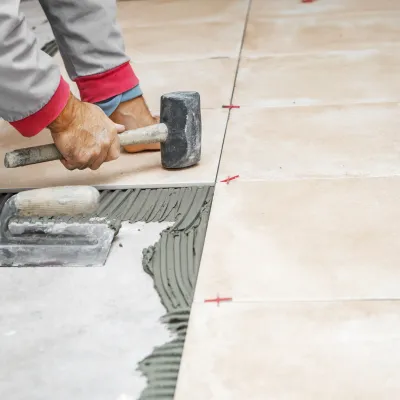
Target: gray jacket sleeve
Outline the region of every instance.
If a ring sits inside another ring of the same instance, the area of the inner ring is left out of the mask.
[[[66,68],[71,79],[76,82],[80,92],[81,100],[96,103],[121,94],[137,86],[139,81],[130,64],[130,59],[125,51],[124,41],[116,19],[117,13],[117,5],[116,0],[39,0],[51,26]]]
[[[66,104],[69,94],[68,85],[62,80],[58,66],[54,64],[52,58],[40,50],[33,32],[29,28],[25,19],[19,12],[19,0],[0,0],[0,117],[10,122],[25,136],[32,136],[45,127],[57,117]]]

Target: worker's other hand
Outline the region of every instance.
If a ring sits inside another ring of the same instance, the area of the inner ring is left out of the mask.
[[[117,124],[111,121],[98,106],[80,101],[71,94],[68,103],[57,119],[50,124],[48,128],[50,129],[54,143],[63,156],[62,163],[69,170],[89,168],[96,171],[103,163],[117,159],[120,154],[120,146],[118,137],[118,133],[122,133],[125,129],[124,125]]]
[[[110,115],[110,119],[115,123],[124,125],[129,130],[136,129],[159,123],[161,118],[152,115],[147,105],[143,96],[138,97],[119,104],[116,110]],[[135,153],[145,151],[151,151],[160,150],[160,143],[152,143],[148,144],[137,144],[124,146],[124,151],[131,153]]]

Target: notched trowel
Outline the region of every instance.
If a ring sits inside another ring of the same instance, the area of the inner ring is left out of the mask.
[[[72,186],[70,187],[58,187],[32,190],[19,193],[13,196],[5,203],[0,216],[0,267],[56,266],[72,266],[76,267],[101,266],[105,264],[116,231],[105,220],[83,217],[92,214],[99,206],[100,194],[95,188],[88,186]],[[56,218],[41,218],[43,217],[58,217]],[[73,218],[81,215],[82,218]]]

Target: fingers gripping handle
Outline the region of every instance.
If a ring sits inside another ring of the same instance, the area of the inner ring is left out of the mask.
[[[19,149],[5,154],[4,164],[6,168],[13,168],[40,163],[62,159],[63,157],[54,144],[49,144],[45,145]],[[164,142],[167,138],[168,130],[166,124],[158,124],[134,130],[127,131],[119,135],[120,143],[123,146],[134,144],[144,144],[160,142]]]
[[[168,133],[168,129],[165,123],[161,123],[133,130],[127,131],[119,135],[120,142],[121,146],[125,146],[133,144],[148,144],[161,142],[165,142],[167,138]]]
[[[60,187],[37,189],[18,193],[10,199],[13,203],[13,208],[16,215],[24,217],[37,216],[35,217],[56,216],[73,216],[93,213],[98,207],[100,199],[100,194],[96,188],[88,186],[66,186]]]

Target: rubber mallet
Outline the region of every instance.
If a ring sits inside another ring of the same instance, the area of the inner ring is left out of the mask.
[[[136,144],[161,143],[161,158],[162,166],[167,169],[177,169],[190,167],[198,163],[201,157],[201,118],[200,95],[196,92],[174,92],[161,96],[160,123],[143,128],[126,131],[118,136],[121,146]],[[62,155],[53,143],[45,145],[21,149],[6,153],[4,161],[5,168],[13,168],[62,159]]]

